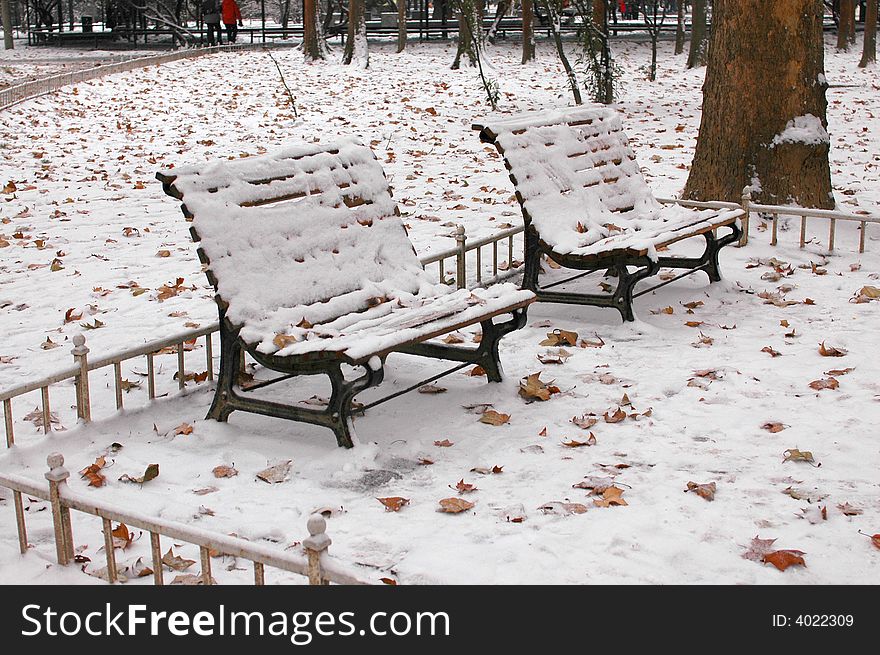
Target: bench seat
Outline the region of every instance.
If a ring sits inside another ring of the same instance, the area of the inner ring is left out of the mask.
[[[504,335],[525,325],[526,308],[536,295],[509,283],[474,289],[454,289],[431,278],[423,268],[408,237],[381,166],[370,149],[351,137],[331,143],[291,146],[269,154],[196,166],[165,169],[156,174],[167,194],[180,200],[210,284],[214,285],[220,318],[221,350],[220,375],[209,417],[224,422],[235,409],[328,426],[341,446],[352,446],[351,404],[356,393],[381,383],[386,355],[397,352],[481,365],[492,383],[502,380],[497,344]],[[310,374],[327,374],[334,389],[327,409],[319,410],[242,395],[277,381]],[[237,381],[244,352],[282,377],[243,388]],[[477,345],[459,346],[431,340],[470,325],[480,325],[482,336]],[[340,366],[344,364],[363,368],[363,376],[351,380]],[[510,320],[494,321],[496,317],[510,314]]]
[[[623,131],[618,112],[604,107],[577,107],[572,109],[541,111],[474,122],[483,142],[494,144],[504,160],[521,207],[526,229],[524,287],[536,292],[539,301],[592,305],[617,308],[625,322],[633,320],[632,302],[637,282],[656,274],[662,266],[706,272],[711,282],[721,280],[717,253],[724,246],[737,240],[741,233],[739,218],[745,212],[736,206],[697,210],[678,205],[662,206],[653,195]],[[609,294],[562,292],[547,289],[596,271],[605,271],[618,279],[617,288]],[[542,287],[539,283],[540,262],[544,255],[563,267],[583,271],[574,277]],[[657,254],[667,246],[692,237],[704,237],[707,246],[700,257],[676,257]],[[717,239],[715,233],[720,228],[728,228],[731,233]]]

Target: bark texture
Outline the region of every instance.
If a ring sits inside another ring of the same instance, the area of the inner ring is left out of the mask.
[[[839,7],[838,23],[837,42],[837,49],[841,51],[848,51],[850,43],[850,32],[854,33],[855,11],[855,0],[840,0]]]
[[[347,37],[343,53],[342,63],[346,65],[354,63],[366,70],[369,63],[366,37],[365,14],[365,0],[349,0],[349,11]]]
[[[751,185],[757,201],[773,204],[795,204],[807,207],[830,208],[834,206],[828,158],[829,146],[827,128],[821,0],[780,0],[768,5],[764,0],[715,0],[709,62],[704,86],[702,119],[693,163],[683,194],[687,199],[739,201],[743,187]],[[806,130],[786,129],[806,125]]]
[[[863,68],[876,61],[876,33],[878,10],[878,0],[867,0],[864,32],[863,51],[859,66]]]
[[[315,61],[324,59],[323,52],[319,45],[317,10],[316,0],[304,0],[304,36],[303,43],[305,56],[307,60]]]
[[[397,0],[398,18],[398,33],[397,52],[400,53],[404,51],[406,47],[407,37],[407,0]]]
[[[535,59],[535,45],[533,24],[534,22],[534,5],[533,0],[522,0],[522,33],[523,37],[522,56],[522,64],[525,64]]]

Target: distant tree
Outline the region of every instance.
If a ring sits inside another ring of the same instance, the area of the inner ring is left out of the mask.
[[[666,18],[667,10],[667,4],[662,0],[643,0],[641,7],[645,24],[651,40],[652,51],[652,55],[649,73],[649,81],[656,81],[657,57],[657,45],[659,36]]]
[[[867,0],[864,32],[863,51],[859,66],[863,68],[876,61],[876,37],[878,10],[878,0]]]
[[[349,0],[349,14],[347,38],[344,49],[342,63],[348,65],[354,62],[363,69],[369,68],[369,56],[367,44],[365,18],[365,0]]]
[[[839,5],[839,12],[837,36],[837,50],[844,52],[848,51],[851,43],[850,36],[850,31],[854,32],[856,0],[840,0]]]
[[[674,54],[679,55],[683,53],[685,40],[685,0],[677,0],[677,22]]]
[[[397,52],[400,53],[405,50],[407,41],[407,0],[396,0],[397,4],[398,18],[398,33]]]
[[[707,0],[693,0],[692,4],[691,37],[688,59],[686,65],[688,69],[700,67],[706,65],[706,58],[708,42],[707,25]],[[766,12],[766,7],[762,7],[762,13]]]
[[[480,0],[454,0],[454,4],[457,8],[459,29],[458,34],[458,45],[454,61],[451,68],[455,70],[460,68],[463,55],[467,55],[467,59],[470,65],[474,67],[478,66],[478,51],[481,45],[482,31],[479,27],[482,23],[482,5]]]
[[[533,24],[534,18],[534,0],[522,0],[522,64],[525,64],[535,59],[535,44]]]
[[[315,61],[324,59],[324,53],[320,45],[320,40],[319,31],[321,27],[320,18],[318,14],[318,4],[317,0],[304,0],[304,11],[303,22],[304,26],[303,49],[306,59],[311,61]]]
[[[14,47],[12,24],[12,14],[10,6],[10,0],[0,0],[0,20],[2,20],[4,35],[4,49],[9,50],[13,49]]]
[[[707,70],[703,91],[702,116],[694,158],[683,195],[687,199],[739,201],[742,188],[750,185],[758,201],[770,204],[794,203],[806,207],[832,208],[835,204],[831,189],[829,159],[830,139],[827,132],[822,0],[775,0],[775,11],[766,11],[766,0],[715,0]]]

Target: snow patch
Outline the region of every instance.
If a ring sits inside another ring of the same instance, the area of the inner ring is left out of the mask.
[[[830,144],[830,136],[819,118],[811,114],[807,114],[793,118],[788,122],[785,129],[780,133],[776,135],[771,143],[771,147],[784,143],[802,143],[808,145]]]

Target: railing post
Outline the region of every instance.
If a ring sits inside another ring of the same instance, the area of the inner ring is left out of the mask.
[[[310,585],[325,585],[330,583],[323,578],[320,559],[322,555],[332,543],[331,539],[326,535],[326,521],[322,515],[313,513],[308,520],[307,526],[310,536],[303,540],[303,546],[305,547],[308,558],[308,575]]]
[[[70,351],[74,357],[75,363],[79,366],[80,370],[76,378],[76,391],[77,413],[78,417],[87,423],[91,421],[88,376],[88,367],[87,356],[89,349],[85,344],[85,338],[82,334],[78,334],[73,337],[74,348]]]
[[[458,251],[456,257],[456,280],[457,288],[461,289],[466,288],[466,233],[463,225],[457,225],[454,235]]]
[[[747,186],[743,188],[741,199],[741,205],[745,215],[741,218],[742,230],[742,234],[737,247],[742,247],[747,245],[749,236],[750,213],[751,193],[751,186]]]
[[[49,469],[45,476],[49,483],[50,504],[52,508],[53,524],[55,536],[57,560],[60,565],[66,565],[73,560],[73,544],[69,508],[62,506],[60,490],[61,485],[65,485],[70,474],[64,466],[64,456],[58,452],[50,454],[47,458]]]

